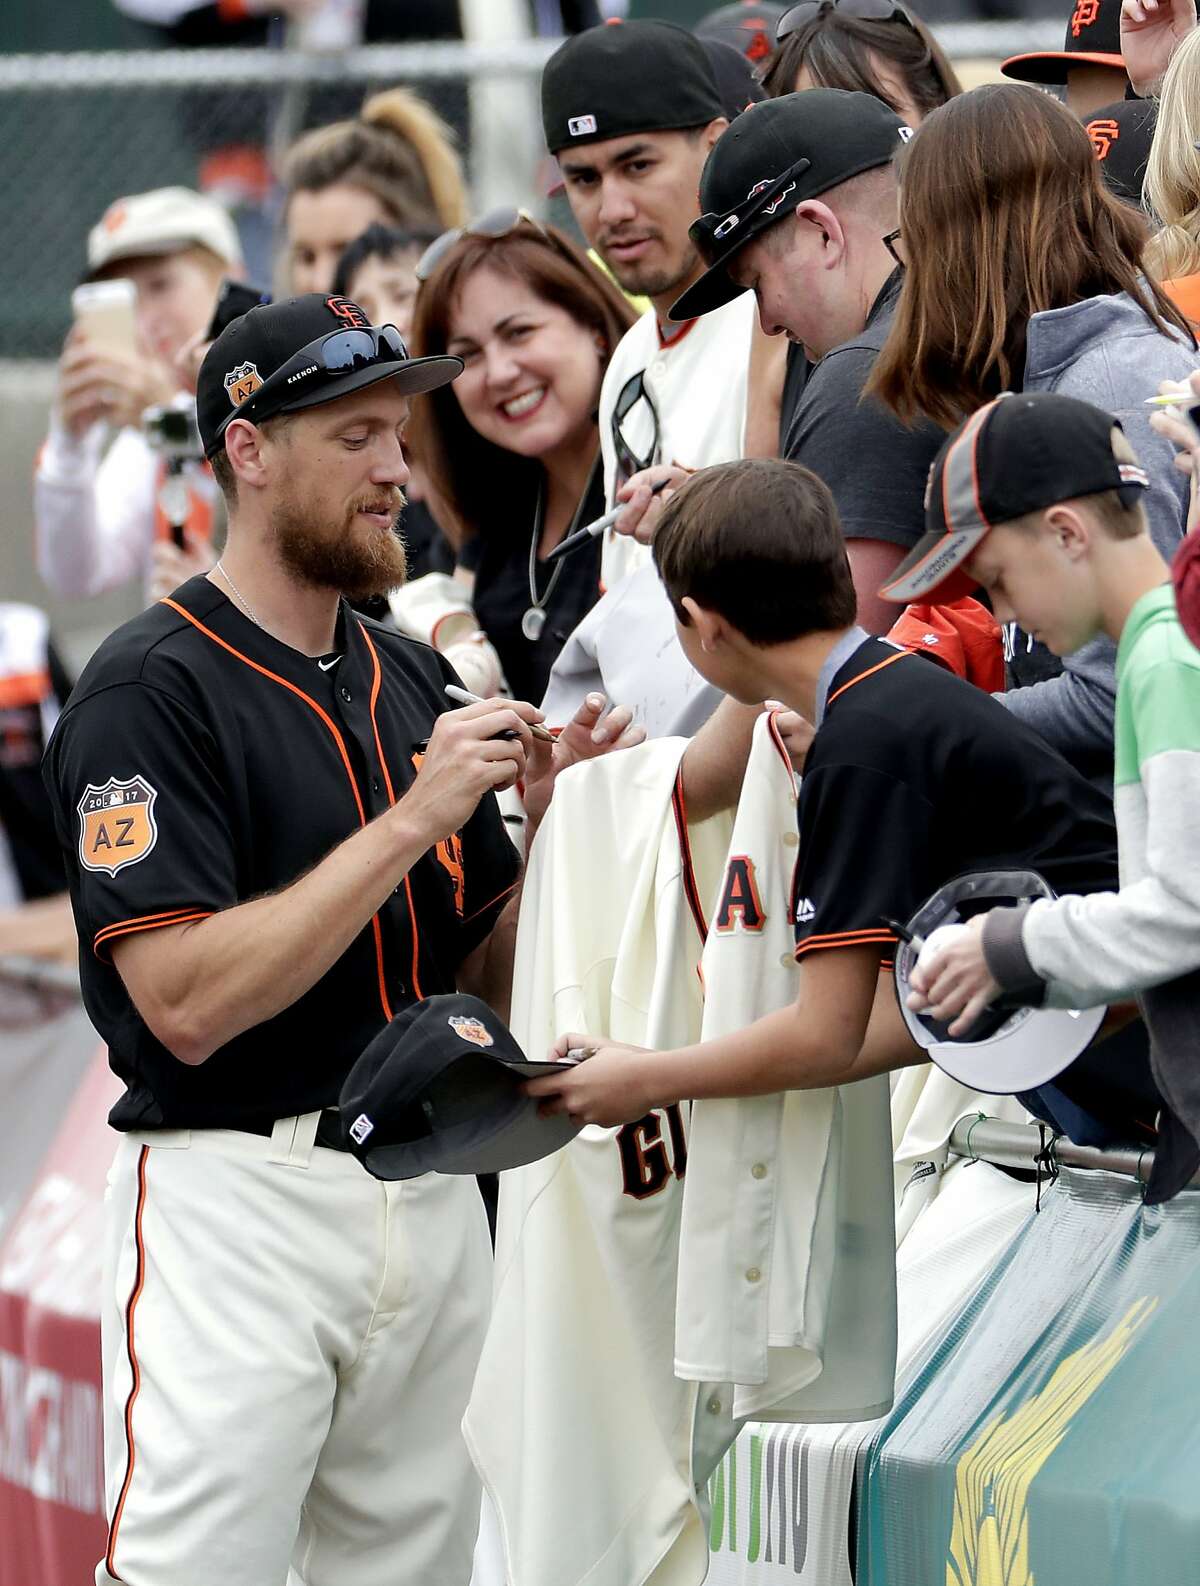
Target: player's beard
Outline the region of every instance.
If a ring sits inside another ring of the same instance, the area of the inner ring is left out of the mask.
[[[702,262],[696,249],[689,241],[681,258],[671,267],[649,263],[617,264],[605,254],[605,260],[622,289],[630,294],[656,298],[671,292],[681,293],[691,282]]]
[[[403,584],[407,575],[406,550],[397,530],[399,514],[406,502],[402,491],[383,492],[371,502],[358,501],[348,510],[341,524],[333,529],[320,525],[297,499],[289,498],[277,503],[270,522],[282,567],[298,582],[322,589],[332,589],[356,602],[387,593]],[[395,516],[389,528],[367,525],[357,514],[366,507],[382,500],[384,493]]]

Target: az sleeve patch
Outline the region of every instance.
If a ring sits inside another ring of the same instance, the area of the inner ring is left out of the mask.
[[[155,846],[159,831],[153,814],[158,791],[141,776],[125,779],[110,777],[101,787],[88,783],[78,805],[80,820],[79,856],[81,865],[87,870],[115,876],[118,871],[145,858]]]

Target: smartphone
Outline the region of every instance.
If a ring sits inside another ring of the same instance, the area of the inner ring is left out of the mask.
[[[253,285],[227,277],[222,280],[212,318],[206,332],[206,340],[215,340],[226,327],[254,307],[271,301],[270,293]]]
[[[136,306],[137,296],[134,282],[124,277],[82,284],[74,289],[71,301],[75,323],[93,345],[120,353],[133,353],[137,346]]]

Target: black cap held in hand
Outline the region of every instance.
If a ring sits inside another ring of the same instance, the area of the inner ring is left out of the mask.
[[[670,319],[687,320],[717,309],[745,290],[728,276],[728,263],[740,249],[771,226],[789,216],[801,201],[819,196],[866,171],[888,164],[914,133],[885,103],[867,93],[820,88],[782,96],[750,107],[719,137],[702,172],[699,197],[702,213],[688,233],[711,268],[671,306]]]
[[[709,58],[699,40],[686,29],[652,19],[595,26],[568,39],[547,61],[541,81],[542,120],[547,146],[552,154],[592,142],[643,132],[675,130],[703,126],[725,114]]]
[[[385,379],[392,379],[402,394],[413,395],[443,386],[462,372],[462,361],[452,357],[411,358],[395,327],[372,327],[361,307],[343,296],[314,293],[253,307],[226,327],[212,344],[201,365],[197,382],[197,417],[206,457],[221,449],[225,428],[238,415],[258,424],[268,418],[326,403]]]
[[[970,595],[977,586],[963,567],[992,528],[1068,500],[1116,490],[1127,505],[1134,505],[1148,486],[1147,474],[1140,466],[1117,460],[1112,449],[1112,429],[1122,427],[1112,415],[1084,401],[1052,393],[1005,394],[975,412],[948,438],[931,466],[926,499],[926,533],[879,592],[883,598],[897,603],[953,601]]]
[[[535,1101],[524,1094],[523,1081],[570,1065],[528,1061],[502,1020],[481,1000],[461,994],[429,997],[401,1011],[358,1058],[342,1089],[339,1106],[348,1147],[374,1176],[387,1180],[405,1179],[425,1173],[468,1174],[500,1171],[540,1160],[574,1139],[581,1126],[564,1115],[540,1118]]]

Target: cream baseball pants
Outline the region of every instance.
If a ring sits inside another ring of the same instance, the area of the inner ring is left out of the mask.
[[[317,1114],[279,1121],[271,1138],[230,1131],[169,1131],[124,1136],[109,1175],[102,1326],[108,1538],[97,1586],[285,1586],[468,1586],[481,1494],[460,1430],[487,1320],[491,1285],[490,1247],[482,1201],[472,1178],[433,1175],[396,1183],[377,1182],[352,1156],[313,1144]]]

